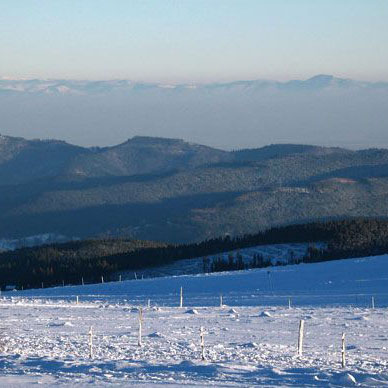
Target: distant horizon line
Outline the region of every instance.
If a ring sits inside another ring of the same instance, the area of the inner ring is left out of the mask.
[[[235,78],[235,77],[223,80],[221,79],[216,79],[204,81],[184,81],[174,80],[176,81],[150,80],[123,77],[107,78],[101,78],[59,77],[35,77],[23,76],[19,77],[15,76],[0,76],[0,81],[35,81],[33,80],[42,81],[66,81],[89,82],[101,82],[124,81],[128,81],[134,83],[139,83],[159,85],[197,85],[220,84],[228,84],[238,82],[251,82],[260,81],[284,83],[295,81],[307,81],[319,77],[330,77],[334,79],[374,83],[384,82],[384,83],[388,82],[388,79],[373,79],[375,80],[352,77],[338,76],[333,74],[323,73],[316,73],[315,75],[304,77],[270,78],[264,77],[254,78],[256,77],[240,78]]]

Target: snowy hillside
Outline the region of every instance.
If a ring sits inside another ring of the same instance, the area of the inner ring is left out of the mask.
[[[4,293],[0,303],[1,325],[0,352],[0,385],[37,383],[49,385],[58,384],[104,385],[108,384],[148,386],[163,383],[172,386],[293,386],[372,386],[379,387],[388,385],[388,255],[378,257],[279,267],[227,273],[170,277]],[[298,357],[296,347],[300,318],[305,321],[304,352]],[[138,346],[138,308],[141,304],[144,308],[142,346]],[[341,338],[343,331],[346,335],[346,367],[341,368]],[[201,351],[199,331],[202,325],[205,331],[205,360],[201,360]],[[88,332],[93,325],[93,359],[89,358]],[[183,308],[179,308],[179,289],[183,287]],[[223,295],[224,306],[220,307],[220,294]],[[372,296],[376,305],[372,309]]]
[[[6,293],[3,295],[12,296],[55,298],[74,298],[78,295],[84,300],[93,301],[97,298],[117,303],[124,299],[130,303],[137,305],[145,303],[149,299],[158,305],[174,306],[178,304],[178,293],[181,286],[185,289],[185,304],[189,306],[213,306],[218,305],[219,295],[223,293],[225,304],[237,306],[286,304],[290,295],[296,305],[357,305],[361,307],[369,305],[371,296],[375,297],[380,306],[388,307],[388,255],[369,258],[340,260],[311,264],[303,264],[273,267],[243,271],[227,272],[213,274],[164,277],[152,279],[135,280],[78,286],[72,286],[30,290],[19,292]]]
[[[303,258],[306,254],[309,246],[313,246],[317,248],[326,248],[327,244],[319,242],[313,244],[307,243],[274,244],[268,245],[263,245],[240,249],[207,256],[210,264],[215,259],[220,258],[227,261],[229,254],[235,258],[240,254],[245,264],[250,264],[255,255],[261,255],[264,260],[274,264],[281,263],[289,263],[293,258],[298,259]],[[172,276],[188,274],[196,274],[203,273],[203,257],[189,259],[176,261],[165,266],[150,268],[135,271],[138,278],[145,277]],[[121,273],[123,279],[135,279],[135,274],[133,271],[126,271]]]

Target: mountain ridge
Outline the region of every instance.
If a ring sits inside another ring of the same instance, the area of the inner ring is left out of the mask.
[[[327,219],[361,217],[388,217],[388,149],[372,149],[356,151],[340,148],[290,144],[275,144],[261,148],[225,151],[180,140],[149,137],[132,138],[116,146],[97,148],[78,147],[64,142],[17,139],[7,137],[7,142],[16,142],[13,149],[0,143],[0,237],[6,239],[51,233],[82,238],[102,235],[171,242],[184,242],[197,241],[225,234],[234,235],[254,232],[273,226]]]
[[[347,153],[352,151],[339,148],[292,144],[274,144],[258,148],[227,151],[195,143],[187,142],[182,139],[166,138],[147,136],[135,136],[117,145],[102,147],[84,147],[71,144],[61,140],[51,139],[36,139],[28,140],[21,137],[16,137],[0,135],[0,185],[23,183],[39,178],[54,177],[59,175],[92,177],[105,176],[122,176],[141,175],[153,173],[160,173],[221,163],[245,162],[262,160],[296,154],[309,153],[313,154],[339,152]]]
[[[137,91],[156,90],[168,92],[174,91],[183,91],[204,90],[208,91],[220,89],[263,89],[272,88],[282,90],[294,90],[299,88],[302,90],[318,90],[331,87],[338,88],[388,88],[388,82],[381,81],[375,82],[352,80],[354,79],[336,77],[332,75],[323,74],[319,74],[304,80],[297,80],[282,81],[258,79],[248,80],[241,80],[226,82],[192,83],[185,83],[169,84],[154,82],[142,82],[123,79],[101,80],[46,79],[24,79],[0,78],[0,93],[26,93],[49,94],[76,94],[80,95],[93,94],[97,94],[116,91]]]

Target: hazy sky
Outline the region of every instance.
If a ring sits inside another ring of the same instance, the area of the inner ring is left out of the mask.
[[[135,80],[180,82],[264,78],[278,79],[305,78],[321,73],[333,74],[337,76],[368,80],[388,80],[388,0],[164,0],[0,0],[0,77],[78,78],[95,79],[125,78]]]

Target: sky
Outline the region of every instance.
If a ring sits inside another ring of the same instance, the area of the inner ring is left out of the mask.
[[[129,79],[137,81],[194,82],[227,81],[241,79],[304,79],[323,73],[350,78],[374,81],[388,81],[388,1],[380,0],[153,0],[1,0],[0,5],[0,77],[20,78]]]

